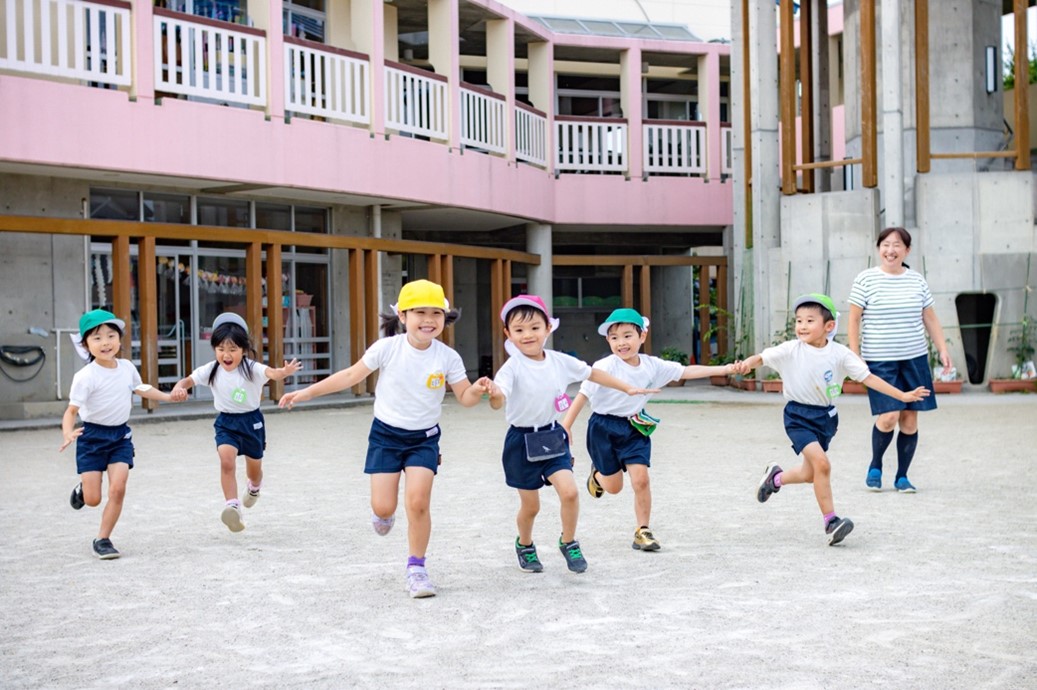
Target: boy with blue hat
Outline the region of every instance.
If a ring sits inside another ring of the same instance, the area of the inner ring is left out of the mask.
[[[571,439],[571,426],[588,400],[594,410],[588,423],[586,441],[592,465],[586,484],[589,492],[596,499],[605,493],[618,494],[623,488],[623,472],[629,473],[634,495],[636,525],[632,549],[653,552],[662,548],[650,529],[651,495],[648,471],[650,466],[651,446],[650,436],[660,422],[643,410],[649,394],[630,396],[586,379],[561,424]],[[639,353],[646,338],[649,321],[633,308],[615,309],[597,330],[606,339],[613,354],[594,363],[593,367],[640,389],[657,389],[673,381],[734,373],[734,364],[718,366],[686,365]]]
[[[776,463],[769,463],[758,486],[757,499],[762,503],[786,484],[811,483],[821,512],[829,546],[840,543],[854,528],[852,520],[836,516],[830,481],[831,466],[826,452],[838,426],[838,413],[832,401],[841,394],[841,383],[848,376],[870,388],[905,402],[919,401],[931,393],[925,387],[919,387],[909,392],[902,391],[870,372],[867,365],[848,348],[833,341],[838,313],[831,298],[818,292],[799,296],[793,304],[796,338],[745,359],[739,366],[739,373],[745,374],[762,365],[778,371],[782,375],[784,396],[787,402],[784,412],[785,429],[795,453],[803,455],[803,462],[789,470],[784,470]]]

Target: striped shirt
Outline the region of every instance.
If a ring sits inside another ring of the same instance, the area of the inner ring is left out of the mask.
[[[928,353],[926,333],[922,315],[923,310],[933,305],[934,299],[923,276],[910,268],[898,275],[887,274],[879,267],[874,267],[861,272],[854,281],[851,291],[849,301],[863,310],[861,326],[861,356],[866,361],[897,361],[911,359]]]

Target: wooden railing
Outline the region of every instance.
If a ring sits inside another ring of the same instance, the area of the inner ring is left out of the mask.
[[[385,126],[400,132],[442,140],[448,140],[447,100],[448,96],[448,85],[446,77],[398,63],[385,61]]]
[[[4,27],[0,39],[0,69],[74,79],[109,85],[128,86],[131,82],[131,58],[130,3],[116,0],[96,0],[88,2],[73,0],[39,0],[38,4],[30,0],[6,0],[0,7],[0,26]]]
[[[463,84],[460,89],[461,117],[461,142],[464,146],[501,154],[507,153],[506,130],[506,119],[507,109],[505,97],[481,87]]]
[[[659,121],[643,122],[643,138],[644,170],[650,173],[706,174],[706,124],[701,122]]]
[[[371,115],[370,106],[370,64],[366,55],[326,46],[292,37],[286,36],[284,53],[285,63],[285,111],[323,117],[361,124],[369,124]]]

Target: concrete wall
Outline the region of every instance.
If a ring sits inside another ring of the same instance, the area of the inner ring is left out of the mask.
[[[50,415],[63,411],[68,401],[57,401],[56,376],[56,337],[63,337],[61,364],[63,393],[67,395],[72,376],[82,363],[69,345],[68,336],[51,334],[46,338],[27,334],[29,326],[47,329],[76,327],[87,301],[84,284],[85,254],[83,237],[0,233],[0,293],[3,297],[0,325],[0,345],[38,345],[45,348],[47,360],[39,374],[26,382],[15,382],[6,376],[0,377],[0,418],[25,418]],[[15,175],[0,175],[0,207],[5,214],[81,217],[84,201],[89,195],[87,183],[73,180]],[[15,378],[25,378],[35,367],[19,368],[3,365],[3,371]]]

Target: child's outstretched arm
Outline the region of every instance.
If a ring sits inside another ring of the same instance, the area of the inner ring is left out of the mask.
[[[186,400],[188,396],[188,392],[194,385],[194,380],[190,375],[177,382],[171,392],[171,395],[176,402],[182,402]]]
[[[593,368],[589,377],[590,381],[621,391],[629,395],[638,395],[659,393],[661,389],[655,389],[635,388],[628,383],[611,375],[600,369]]]
[[[465,379],[451,386],[451,389],[462,406],[467,407],[472,407],[480,402],[484,394],[492,395],[493,390],[497,388],[490,377],[482,377],[473,383]]]
[[[266,374],[270,380],[280,381],[297,372],[302,369],[302,365],[298,360],[293,358],[290,362],[285,360],[283,367],[279,368],[268,367]]]
[[[565,430],[571,446],[572,438],[571,428],[588,400],[588,397],[581,392],[573,400],[563,419],[560,423]]]
[[[931,391],[922,386],[920,386],[912,391],[903,391],[894,387],[883,379],[873,374],[869,374],[869,376],[861,382],[867,387],[897,399],[903,402],[917,402],[930,395]]]
[[[337,372],[303,389],[284,394],[279,401],[279,408],[290,408],[296,403],[305,401],[331,393],[338,392],[352,387],[368,377],[373,372],[362,361],[358,361],[348,368]]]
[[[755,354],[742,361],[733,363],[734,373],[741,375],[744,375],[763,365],[762,355],[758,354]]]
[[[730,364],[712,366],[702,365],[686,365],[680,379],[696,379],[705,378],[711,376],[724,376],[738,373],[737,368],[741,362],[728,363]]]
[[[82,433],[82,428],[75,428],[75,423],[79,408],[80,407],[70,404],[66,409],[62,419],[62,428],[63,442],[59,449],[59,453],[67,447]]]
[[[155,400],[161,402],[182,402],[186,397],[186,392],[184,392],[182,398],[180,392],[175,396],[171,393],[166,393],[148,384],[142,384],[135,388],[133,392],[145,399]]]

